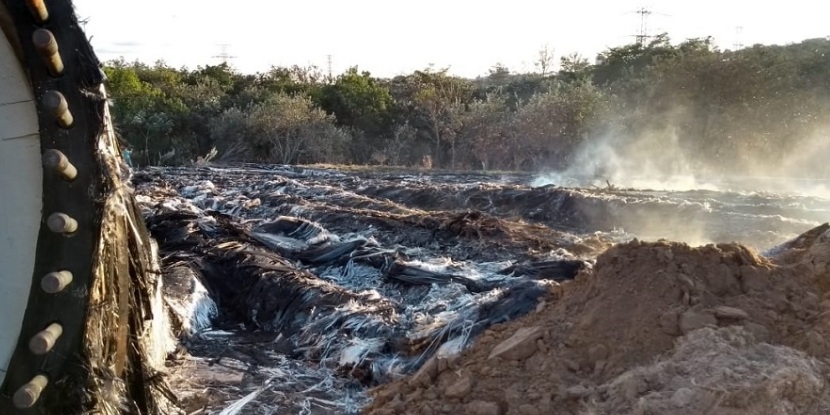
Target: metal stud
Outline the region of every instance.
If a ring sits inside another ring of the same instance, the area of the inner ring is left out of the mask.
[[[28,6],[31,13],[39,23],[43,23],[47,21],[49,16],[48,10],[45,5],[43,0],[27,0],[26,2]]]
[[[51,149],[44,152],[42,159],[43,166],[49,169],[51,169],[59,173],[65,180],[74,180],[77,175],[77,169],[69,161],[67,157],[61,152],[55,149]]]
[[[63,213],[52,213],[47,219],[47,225],[50,230],[55,233],[60,233],[67,234],[72,233],[76,231],[78,227],[77,221],[71,217]]]
[[[30,408],[35,405],[43,390],[48,385],[48,379],[42,375],[37,375],[30,381],[19,388],[13,395],[13,404],[19,409],[25,409]]]
[[[60,337],[63,331],[62,326],[57,323],[53,323],[45,329],[41,331],[31,338],[29,344],[29,348],[32,353],[36,355],[43,355],[51,351],[59,337]]]
[[[68,105],[64,95],[57,91],[51,90],[45,93],[42,99],[42,103],[47,110],[51,112],[56,119],[59,125],[64,128],[70,128],[74,122],[74,118],[68,108]]]
[[[58,293],[67,287],[73,281],[73,276],[71,272],[63,270],[64,271],[51,272],[42,277],[41,282],[41,287],[43,291],[50,294],[54,294]]]
[[[48,30],[44,29],[37,29],[33,35],[33,42],[38,52],[42,57],[49,71],[52,76],[59,76],[64,71],[64,66],[59,53],[58,52],[58,44],[52,33]]]

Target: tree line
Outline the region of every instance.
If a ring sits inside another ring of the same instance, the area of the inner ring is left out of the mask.
[[[175,69],[160,61],[152,65],[120,59],[104,65],[117,131],[133,150],[133,160],[141,165],[192,163],[215,149],[217,160],[298,164],[321,163],[394,165],[462,169],[507,170],[565,169],[584,160],[584,150],[598,143],[658,155],[661,147],[670,145],[682,151],[689,166],[733,173],[750,165],[784,163],[787,151],[815,138],[830,119],[830,39],[813,39],[785,46],[758,45],[738,50],[718,50],[709,38],[691,39],[675,44],[664,34],[648,42],[611,48],[599,54],[593,64],[576,53],[560,58],[558,71],[551,71],[550,52],[540,50],[536,73],[512,73],[502,65],[495,65],[487,75],[472,80],[453,76],[445,69],[426,68],[401,77],[377,78],[355,66],[332,78],[316,67],[273,67],[265,73],[243,74],[224,64]],[[653,138],[641,148],[645,136]]]

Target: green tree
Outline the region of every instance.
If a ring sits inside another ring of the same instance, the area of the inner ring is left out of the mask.
[[[657,36],[648,44],[637,43],[613,48],[599,54],[597,59],[598,63],[593,68],[593,82],[600,86],[606,86],[618,80],[636,76],[655,62],[665,59],[671,59],[677,54],[677,50],[673,47],[667,34],[662,34]]]
[[[322,109],[334,114],[339,125],[353,127],[361,130],[369,136],[378,137],[388,134],[391,128],[392,116],[391,112],[393,104],[391,95],[388,87],[382,84],[368,72],[358,72],[358,67],[351,67],[344,73],[337,77],[333,84],[323,86],[316,100]]]
[[[561,57],[560,62],[560,70],[557,77],[567,82],[588,82],[590,78],[590,74],[591,66],[588,60],[578,53],[573,53]]]
[[[212,123],[213,139],[224,144],[220,147],[225,151],[225,157],[229,159],[229,154],[248,160],[288,164],[326,162],[345,162],[344,158],[350,138],[349,134],[335,125],[334,118],[315,106],[309,97],[276,93],[267,99],[244,110],[236,108],[228,109]]]
[[[495,166],[502,167],[506,161],[504,155],[507,150],[508,137],[510,133],[509,124],[513,114],[508,110],[505,98],[497,95],[489,95],[481,100],[475,100],[468,106],[468,110],[461,116],[461,124],[458,135],[462,146],[470,152],[482,170],[486,170]]]
[[[321,70],[315,66],[302,67],[295,65],[290,67],[282,67],[272,66],[269,71],[259,76],[258,85],[267,90],[274,93],[301,94],[314,95],[323,83],[324,76]]]
[[[536,95],[517,111],[514,121],[513,140],[511,151],[514,155],[514,167],[518,168],[530,160],[532,168],[551,167],[563,169],[567,166],[575,152],[588,138],[603,112],[606,100],[602,92],[592,85],[560,83],[548,92]]]
[[[223,91],[229,91],[234,87],[236,78],[239,75],[226,63],[220,63],[222,64],[214,65],[198,66],[196,70],[192,72],[185,78],[185,82],[190,85],[195,85],[201,82],[205,82],[206,79],[210,79],[217,83]]]
[[[113,116],[117,123],[118,131],[137,152],[134,157],[139,164],[158,164],[160,154],[169,152],[176,146],[172,139],[176,121],[186,110],[181,101],[168,96],[160,89],[139,78],[137,65],[127,66],[122,62],[104,69],[107,79],[107,87],[113,97]]]
[[[412,104],[416,114],[427,128],[434,141],[434,160],[440,160],[441,144],[446,142],[450,147],[450,167],[455,169],[456,151],[456,132],[459,125],[458,115],[463,111],[463,107],[471,96],[470,84],[464,80],[449,76],[447,68],[436,72],[428,69],[423,71],[416,71],[414,75],[416,84],[419,87],[412,98]]]

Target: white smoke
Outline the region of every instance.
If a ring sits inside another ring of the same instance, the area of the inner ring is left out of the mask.
[[[715,190],[719,188],[713,179],[705,176],[705,172],[700,165],[681,148],[677,135],[672,127],[664,131],[647,133],[635,139],[618,133],[611,132],[597,138],[590,140],[579,149],[566,170],[542,174],[532,182],[530,186],[542,186],[552,184],[563,186],[592,187],[604,188],[608,187],[679,191],[680,190]]]

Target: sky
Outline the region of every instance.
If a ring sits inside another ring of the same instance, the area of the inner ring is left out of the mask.
[[[589,0],[563,2],[531,0],[487,1],[447,0],[392,1],[368,0],[249,0],[236,2],[224,0],[145,0],[139,1],[75,0],[76,11],[101,61],[122,57],[152,63],[160,59],[175,67],[220,64],[223,51],[232,57],[228,62],[241,73],[254,73],[274,66],[316,65],[326,70],[330,55],[332,72],[337,74],[354,65],[377,76],[389,77],[432,66],[439,68],[449,67],[452,74],[468,77],[484,76],[498,62],[517,72],[533,71],[539,50],[547,46],[558,61],[561,56],[576,52],[592,61],[603,50],[633,42],[642,21],[637,11],[644,8],[652,13],[646,18],[648,35],[667,32],[675,43],[688,38],[712,36],[720,49],[732,49],[735,44],[786,44],[830,35],[830,27],[827,23],[830,2],[811,0],[756,2],[718,0],[673,1]]]

